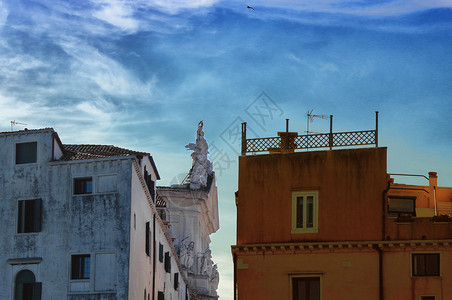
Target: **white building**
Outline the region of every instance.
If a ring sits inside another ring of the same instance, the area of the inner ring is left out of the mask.
[[[181,266],[173,240],[166,221],[162,221],[156,209],[156,180],[160,179],[151,154],[103,145],[63,145],[54,129],[49,128],[0,133],[0,299],[5,300],[44,300],[137,299],[168,299],[175,300],[189,299],[192,291],[198,291],[190,287],[186,269]]]

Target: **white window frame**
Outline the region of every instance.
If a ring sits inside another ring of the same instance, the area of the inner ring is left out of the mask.
[[[292,227],[291,234],[306,233],[318,233],[318,191],[305,191],[303,192],[292,192]],[[313,196],[313,227],[306,228],[307,217],[306,200],[308,196]],[[303,196],[303,222],[304,228],[297,228],[297,197],[301,197],[299,196]]]

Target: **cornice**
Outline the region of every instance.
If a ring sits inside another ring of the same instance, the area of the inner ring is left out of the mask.
[[[385,252],[398,251],[420,251],[426,249],[448,249],[452,243],[452,239],[448,239],[444,240],[416,240],[382,241],[354,241],[332,242],[313,242],[291,243],[248,244],[242,245],[232,245],[231,250],[233,254],[251,255],[262,254],[306,254],[314,252],[342,252],[365,251],[381,251]]]

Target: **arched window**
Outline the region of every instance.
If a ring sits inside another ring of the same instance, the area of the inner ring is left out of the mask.
[[[36,282],[35,275],[29,270],[22,270],[16,275],[15,284],[15,300],[41,300],[41,291],[42,283]]]

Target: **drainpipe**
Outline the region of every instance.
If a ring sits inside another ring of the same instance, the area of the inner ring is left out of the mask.
[[[156,218],[154,213],[153,216],[153,275],[152,294],[152,299],[154,300],[155,298],[155,281],[156,263],[156,243],[155,224],[155,220]]]
[[[437,172],[430,172],[428,173],[429,177],[429,185],[430,189],[433,189],[434,201],[434,211],[436,217],[437,215],[437,198],[436,194],[437,180]]]
[[[383,266],[383,252],[378,245],[373,245],[374,249],[378,252],[379,260],[379,298],[380,300],[384,300],[384,287]],[[390,188],[392,181],[389,175],[387,175],[387,186],[382,195],[382,241],[386,240],[386,228],[385,224],[386,216],[386,202],[387,194]]]
[[[236,253],[233,252],[233,265],[234,269],[233,278],[233,286],[234,300],[237,300],[237,266],[237,258]]]

